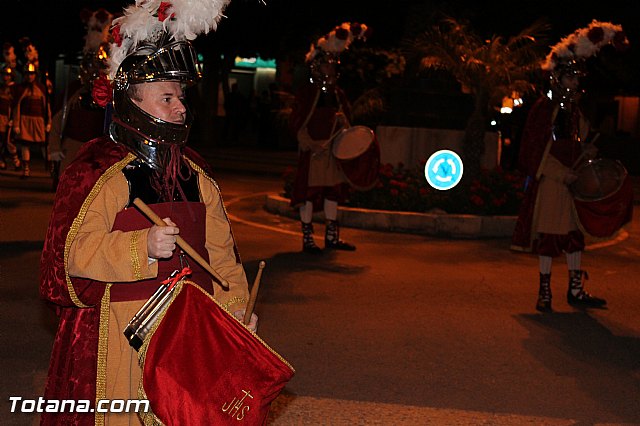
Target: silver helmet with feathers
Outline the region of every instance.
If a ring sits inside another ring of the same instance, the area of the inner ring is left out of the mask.
[[[371,30],[366,24],[345,22],[333,28],[329,33],[321,37],[312,45],[305,57],[305,62],[309,65],[311,82],[319,86],[325,91],[330,87],[335,85],[339,76],[337,68],[340,63],[340,54],[347,50],[352,42],[356,40],[360,40],[365,41],[370,34]]]
[[[589,58],[597,55],[602,48],[607,45],[612,45],[615,49],[620,51],[624,50],[630,45],[621,25],[594,20],[587,26],[576,30],[571,34],[563,38],[553,46],[541,65],[542,70],[548,72],[551,89],[550,97],[559,103],[561,107],[568,107],[576,101],[580,92],[577,88],[567,87],[563,83],[563,77],[580,78],[587,73],[586,62]]]
[[[114,19],[111,32],[113,41],[110,46],[109,76],[113,83],[113,101],[114,115],[109,131],[112,139],[127,146],[153,169],[160,170],[166,167],[171,146],[183,146],[186,142],[192,122],[192,115],[187,110],[187,117],[184,124],[177,124],[164,121],[145,112],[133,102],[130,96],[132,85],[158,81],[178,81],[188,86],[197,82],[201,75],[196,53],[190,41],[215,29],[229,0],[137,0],[135,4],[125,8],[123,16]]]

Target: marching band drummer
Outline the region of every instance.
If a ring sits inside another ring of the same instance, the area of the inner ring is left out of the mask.
[[[114,113],[108,136],[93,140],[83,145],[74,161],[66,168],[61,177],[41,259],[41,296],[56,306],[60,321],[54,344],[44,398],[63,400],[137,399],[141,373],[136,353],[122,333],[128,322],[171,272],[180,268],[184,260],[176,246],[176,236],[180,234],[230,284],[227,290],[213,280],[195,261],[188,262],[193,272],[191,279],[213,294],[215,299],[238,318],[242,320],[248,297],[248,285],[217,184],[212,180],[207,162],[185,145],[193,117],[185,106],[183,87],[194,83],[199,77],[196,52],[184,36],[214,29],[226,2],[178,3],[152,1],[126,7],[124,16],[115,20],[112,28],[111,63]],[[43,413],[41,423],[46,425],[141,424],[136,413],[103,413]],[[145,202],[163,219],[167,226],[152,226],[131,203],[136,197]],[[252,315],[249,328],[255,331],[258,317]],[[213,9],[204,14],[201,7]],[[195,3],[197,11],[188,9]]]
[[[337,85],[339,56],[354,39],[366,39],[369,30],[365,24],[343,23],[321,38],[312,46],[305,59],[310,68],[310,82],[298,91],[288,125],[299,142],[299,160],[291,197],[291,206],[299,209],[303,238],[303,252],[320,255],[322,251],[314,241],[312,217],[314,211],[324,210],[326,222],[325,249],[353,251],[357,248],[353,244],[340,240],[337,213],[338,204],[345,201],[348,193],[348,184],[331,151],[331,141],[343,129],[349,127],[350,106],[345,94]]]
[[[512,250],[531,251],[539,256],[539,288],[536,310],[543,312],[552,312],[551,269],[553,258],[565,253],[569,272],[567,302],[572,306],[584,308],[600,308],[606,306],[606,300],[589,294],[584,288],[584,281],[588,276],[582,268],[581,259],[585,244],[582,225],[576,216],[573,199],[569,187],[577,178],[574,168],[577,162],[595,157],[597,150],[587,139],[589,125],[578,105],[580,77],[585,73],[585,60],[596,53],[603,45],[611,43],[617,48],[628,44],[621,27],[613,24],[594,21],[587,27],[580,29],[553,46],[542,67],[550,76],[551,89],[548,95],[541,97],[531,109],[523,132],[519,157],[519,167],[530,177],[512,239]]]

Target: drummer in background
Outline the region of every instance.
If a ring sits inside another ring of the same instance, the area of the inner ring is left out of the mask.
[[[585,60],[597,52],[603,45],[611,43],[618,48],[628,43],[620,26],[594,21],[586,28],[580,29],[553,47],[542,66],[550,75],[551,90],[537,101],[531,109],[523,132],[519,157],[519,166],[528,176],[526,192],[512,239],[512,250],[531,251],[539,255],[539,288],[536,310],[543,312],[552,312],[551,275],[552,259],[565,253],[569,274],[567,300],[570,305],[583,308],[600,308],[606,305],[606,300],[589,294],[584,288],[584,280],[588,278],[587,273],[582,269],[581,258],[586,242],[575,214],[574,203],[568,186],[578,178],[574,172],[575,163],[595,157],[597,150],[589,141],[589,125],[579,107],[579,80],[585,73]]]
[[[95,11],[84,9],[81,13],[81,18],[87,30],[79,68],[79,77],[72,80],[69,75],[63,90],[63,98],[59,109],[54,112],[49,140],[49,154],[52,165],[53,187],[55,191],[60,172],[74,159],[80,147],[85,143],[104,134],[105,109],[96,104],[91,96],[92,82],[106,72],[108,60],[108,45],[109,29],[113,15],[105,9],[101,8]]]
[[[349,190],[346,179],[340,170],[331,150],[332,139],[343,129],[349,127],[350,106],[345,94],[337,85],[339,56],[353,40],[360,39],[365,40],[369,31],[366,25],[355,23],[343,23],[321,38],[312,46],[305,59],[310,68],[310,81],[298,91],[289,122],[292,133],[296,136],[299,146],[299,160],[291,198],[291,206],[299,209],[303,238],[303,252],[320,255],[322,251],[314,241],[313,232],[312,215],[314,211],[324,210],[326,222],[325,249],[354,251],[357,247],[340,239],[337,217],[338,204],[345,201]]]
[[[183,86],[195,83],[200,76],[196,52],[183,35],[215,29],[224,4],[210,3],[210,13],[203,14],[200,5],[191,11],[191,3],[172,4],[158,2],[128,6],[123,17],[113,20],[110,73],[112,84],[102,78],[94,82],[94,99],[104,101],[110,92],[113,96],[114,115],[107,136],[85,143],[61,177],[42,254],[40,292],[43,298],[55,305],[60,320],[53,348],[44,397],[49,400],[137,399],[141,373],[137,354],[122,332],[131,318],[171,273],[188,262],[193,272],[190,278],[211,294],[226,309],[240,319],[244,316],[248,295],[248,284],[217,184],[212,180],[208,164],[185,144],[193,118],[184,102]],[[41,425],[141,424],[135,413],[95,413],[91,412],[43,413]],[[175,244],[179,234],[230,284],[226,291],[196,263],[182,256]],[[153,226],[131,203],[138,197],[165,220],[166,227]],[[258,318],[253,314],[248,327],[255,332]]]

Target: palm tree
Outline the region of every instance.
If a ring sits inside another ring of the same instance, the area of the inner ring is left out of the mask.
[[[465,174],[469,177],[477,176],[480,171],[480,163],[484,150],[484,138],[489,116],[493,108],[499,106],[505,96],[509,96],[514,92],[523,95],[532,91],[535,87],[531,80],[534,72],[539,69],[540,62],[544,56],[542,40],[549,28],[546,23],[539,21],[509,39],[494,35],[490,40],[484,40],[473,32],[468,25],[451,18],[446,18],[413,40],[406,42],[408,54],[419,62],[420,69],[444,69],[451,73],[461,85],[464,92],[471,94],[474,99],[474,109],[467,122],[463,144],[463,156],[465,160]]]

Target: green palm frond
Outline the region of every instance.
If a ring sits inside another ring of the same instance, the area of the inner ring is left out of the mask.
[[[528,81],[530,74],[539,67],[539,63],[543,59],[549,25],[543,21],[538,21],[521,31],[517,35],[507,38],[496,35],[487,40],[483,40],[472,31],[467,24],[451,18],[447,18],[442,21],[407,44],[407,54],[418,62],[421,69],[435,68],[448,70],[462,85],[470,88],[473,93],[488,93],[501,92],[510,93],[514,90],[525,94],[534,88]]]

